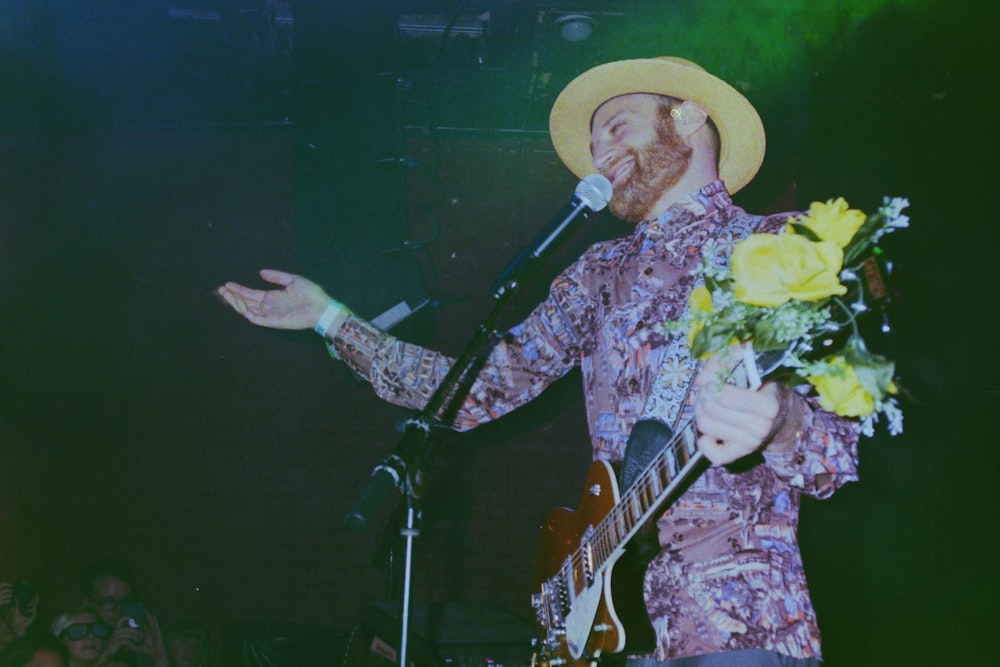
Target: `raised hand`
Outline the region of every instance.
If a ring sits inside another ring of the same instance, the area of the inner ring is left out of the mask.
[[[312,328],[332,300],[320,286],[301,276],[270,269],[263,269],[260,273],[261,278],[268,283],[280,286],[280,289],[266,290],[253,289],[230,281],[218,288],[218,293],[226,303],[253,324],[278,329],[298,330]]]
[[[2,610],[2,619],[5,626],[4,630],[8,631],[16,637],[23,636],[35,620],[37,616],[39,597],[37,590],[33,590],[29,599],[17,599],[14,595],[14,585],[8,582],[0,582],[0,610]]]
[[[135,650],[143,644],[144,639],[144,635],[142,630],[129,623],[133,619],[123,616],[114,627],[105,647],[103,656],[108,659],[113,658],[120,649],[125,648],[129,650]]]
[[[157,618],[147,609],[145,609],[145,629],[142,647],[135,649],[139,652],[144,653],[152,657],[154,663],[154,667],[170,667],[170,663],[162,631]]]

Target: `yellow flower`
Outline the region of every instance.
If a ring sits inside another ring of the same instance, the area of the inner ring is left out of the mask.
[[[691,314],[696,317],[699,315],[714,312],[711,295],[710,291],[704,286],[699,286],[693,290],[689,297],[688,301]],[[695,338],[704,326],[704,322],[700,321],[695,321],[688,332],[687,336],[687,340],[689,348],[693,347],[693,342]]]
[[[830,361],[837,369],[842,369],[844,373],[831,376],[808,376],[807,380],[815,387],[819,396],[819,403],[825,409],[846,417],[865,417],[874,412],[874,400],[871,394],[863,388],[854,370],[843,357],[837,356]]]
[[[838,276],[843,260],[843,250],[833,241],[812,242],[801,236],[786,233],[777,235],[765,234],[754,234],[737,244],[732,254],[730,267],[733,278],[735,299],[745,303],[760,306],[778,306],[790,300],[811,301],[846,293],[846,287],[839,282]]]
[[[790,218],[789,222],[798,222],[814,232],[821,240],[836,242],[840,248],[845,248],[850,242],[854,235],[866,220],[866,216],[861,210],[851,209],[843,197],[825,202],[815,202],[811,204],[808,215],[795,219]]]

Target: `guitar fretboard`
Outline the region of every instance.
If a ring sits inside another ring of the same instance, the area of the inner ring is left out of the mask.
[[[586,563],[589,571],[599,570],[617,550],[630,540],[697,467],[704,455],[696,447],[696,431],[693,419],[688,419],[670,441],[623,494],[620,503],[614,507],[582,542],[574,558],[579,558],[581,564]]]

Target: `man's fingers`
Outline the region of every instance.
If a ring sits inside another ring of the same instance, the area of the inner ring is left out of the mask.
[[[727,385],[719,395],[718,400],[720,406],[746,414],[761,416],[771,419],[777,415],[779,404],[777,389],[774,385],[767,385],[761,390],[751,390],[729,385]]]
[[[753,450],[748,450],[744,444],[737,442],[722,440],[706,435],[701,435],[697,441],[698,447],[710,462],[717,465],[722,465],[730,463],[747,455]]]
[[[292,283],[297,276],[282,271],[270,269],[263,269],[258,273],[264,281],[286,287]]]
[[[738,355],[734,352],[734,348],[730,347],[719,351],[703,362],[698,370],[694,383],[698,387],[705,387],[714,384],[723,384],[737,364],[739,359]]]
[[[770,431],[777,408],[774,397],[771,392],[754,392],[729,385],[725,385],[715,390],[709,390],[700,394],[695,404],[695,416],[699,431],[715,438],[739,443],[756,444]]]
[[[235,293],[226,291],[221,294],[226,303],[242,316],[252,321],[261,316],[260,305],[257,301],[245,297]]]
[[[713,417],[702,414],[698,420],[698,429],[705,435],[713,439],[737,444],[753,449],[767,433],[769,423],[765,420],[749,416],[739,423]]]
[[[239,312],[239,300],[234,293],[227,285],[218,289],[218,296],[230,307],[231,307]]]
[[[228,282],[219,290],[224,296],[226,291],[245,299],[256,300],[260,300],[264,292],[260,290],[253,289],[234,282]]]

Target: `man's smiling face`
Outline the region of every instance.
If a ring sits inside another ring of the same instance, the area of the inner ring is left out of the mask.
[[[669,100],[655,95],[638,93],[612,98],[599,107],[592,120],[591,149],[595,168],[613,183],[614,195],[609,205],[611,212],[621,219],[635,223],[642,221],[664,193],[674,186],[687,170],[692,150],[676,133],[670,113]]]

